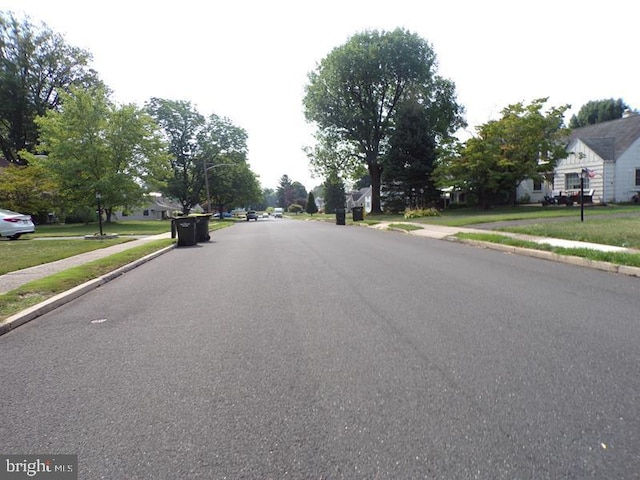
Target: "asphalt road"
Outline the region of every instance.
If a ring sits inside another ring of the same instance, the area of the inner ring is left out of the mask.
[[[358,227],[274,219],[240,224],[214,233],[211,243],[173,250],[57,310],[0,337],[0,453],[78,454],[81,479],[388,479],[640,479],[640,282],[636,279],[453,243]]]

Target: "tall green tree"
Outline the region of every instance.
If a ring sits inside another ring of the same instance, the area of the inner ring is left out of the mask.
[[[294,203],[294,194],[291,180],[288,175],[284,174],[280,179],[279,184],[276,190],[276,194],[279,206],[280,206],[286,210],[288,206]]]
[[[398,106],[409,95],[418,98],[429,112],[433,122],[433,130],[441,138],[450,136],[464,123],[461,117],[462,109],[456,102],[454,84],[436,74],[436,56],[430,44],[418,36],[402,29],[389,32],[369,31],[355,35],[323,59],[315,71],[310,73],[303,103],[307,121],[314,122],[323,135],[331,138],[334,142],[346,144],[346,150],[357,155],[360,163],[366,165],[371,179],[372,191],[372,212],[377,213],[381,212],[380,195],[381,175],[383,168],[380,156],[386,154],[390,136],[395,126]],[[321,162],[323,157],[317,157],[316,161]]]
[[[114,208],[141,204],[145,194],[145,178],[158,171],[167,160],[166,149],[157,125],[148,115],[133,105],[118,106],[111,102],[105,89],[100,87],[92,89],[71,88],[70,93],[61,93],[65,106],[61,111],[50,110],[42,117],[35,118],[41,131],[39,148],[48,154],[43,163],[52,172],[68,209],[95,206],[98,193],[109,223]],[[25,153],[26,157],[32,160],[38,157]]]
[[[306,204],[306,208],[305,211],[311,215],[312,215],[318,212],[318,208],[315,201],[315,197],[312,191],[310,192],[309,192]]]
[[[278,206],[278,202],[276,193],[274,189],[270,188],[264,188],[262,193],[263,195],[264,201],[264,205],[265,209],[269,207],[274,207]]]
[[[26,159],[19,156],[18,152],[23,151],[35,153],[38,142],[38,132],[35,122],[36,117],[45,115],[48,110],[55,110],[59,108],[62,100],[61,94],[69,91],[72,86],[84,88],[103,86],[96,72],[88,66],[92,58],[87,51],[67,44],[63,36],[54,32],[46,24],[34,25],[29,18],[19,19],[10,12],[0,12],[0,148],[5,158],[11,163],[22,164],[26,163]]]
[[[226,205],[243,205],[256,203],[260,201],[259,185],[255,176],[251,171],[247,163],[247,134],[245,130],[233,124],[230,119],[212,113],[207,119],[202,129],[198,135],[198,140],[201,160],[197,162],[202,168],[201,178],[205,185],[205,195],[208,186],[213,206],[208,205],[209,199],[201,195],[201,204],[205,205],[207,211],[211,211],[214,205],[221,214]]]
[[[335,173],[329,175],[323,184],[324,191],[325,213],[335,213],[336,209],[344,208],[346,199],[345,185],[343,180],[340,178],[338,174],[334,172]]]
[[[294,181],[291,186],[293,203],[300,205],[304,208],[306,204],[308,194],[306,188],[300,182]]]
[[[223,219],[222,213],[225,207],[246,206],[254,206],[259,204],[262,200],[262,193],[259,182],[255,174],[251,170],[247,162],[240,158],[235,158],[230,166],[226,166],[215,169],[215,175],[211,178],[210,187],[211,202],[221,214],[219,219]]]
[[[384,168],[382,176],[384,191],[385,204],[398,203],[401,211],[407,206],[414,208],[423,208],[438,197],[438,191],[431,176],[436,156],[436,143],[427,112],[420,103],[414,100],[410,100],[402,103],[398,111],[398,119],[395,129],[390,138],[390,148],[384,160]]]
[[[630,108],[621,98],[617,99],[607,99],[590,101],[581,107],[577,114],[572,116],[569,123],[569,127],[573,129],[607,121],[622,118],[624,111]]]
[[[204,186],[203,163],[206,159],[206,155],[202,147],[202,137],[207,135],[205,118],[195,108],[190,102],[164,99],[154,97],[147,102],[146,109],[164,131],[165,138],[169,146],[170,162],[172,172],[163,191],[170,197],[177,199],[182,206],[183,214],[188,214],[192,208],[201,201],[201,194]]]
[[[563,140],[569,132],[563,125],[563,115],[570,106],[552,107],[543,112],[547,98],[535,99],[529,106],[522,103],[510,105],[502,111],[502,118],[479,126],[477,136],[469,139],[465,144],[455,145],[447,156],[443,157],[434,174],[440,187],[455,187],[476,196],[482,209],[487,209],[495,203],[515,202],[515,191],[520,182],[526,179],[543,180],[547,173],[553,171],[558,160],[567,156]]]

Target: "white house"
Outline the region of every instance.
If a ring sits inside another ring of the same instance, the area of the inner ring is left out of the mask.
[[[593,201],[597,203],[613,202],[614,203],[631,201],[633,196],[640,192],[640,114],[627,114],[622,118],[583,127],[573,131],[567,145],[568,157],[558,162],[554,172],[554,191],[575,192],[580,190],[580,174],[585,168],[591,172],[591,178],[585,176],[584,191],[593,190]]]
[[[354,207],[364,207],[364,211],[367,213],[370,213],[372,208],[372,187],[366,187],[355,191],[350,192],[346,196],[346,206],[347,210],[351,210]]]
[[[182,207],[177,203],[165,198],[159,193],[150,193],[147,197],[147,204],[128,213],[120,212],[122,217],[131,220],[162,220],[170,218],[175,214],[179,214],[182,210]]]

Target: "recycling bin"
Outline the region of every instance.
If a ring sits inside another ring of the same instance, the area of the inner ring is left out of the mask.
[[[209,225],[211,214],[196,214],[198,215],[191,215],[196,218],[196,242],[206,242],[210,240]]]
[[[358,207],[353,207],[352,209],[352,213],[353,221],[363,221],[364,219],[364,207],[360,206]]]
[[[194,246],[197,242],[196,225],[197,221],[196,217],[186,216],[188,217],[177,217],[172,220],[172,232],[175,231],[178,237],[177,246]]]
[[[344,209],[336,209],[336,224],[339,225],[346,225],[346,210]]]

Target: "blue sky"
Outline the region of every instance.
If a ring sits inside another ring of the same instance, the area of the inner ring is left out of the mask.
[[[596,4],[572,0],[524,2],[489,0],[451,0],[447,2],[355,0],[307,2],[245,0],[225,1],[183,0],[179,2],[134,0],[0,0],[0,10],[29,15],[34,22],[42,21],[66,37],[68,43],[90,50],[94,57],[93,65],[121,103],[134,102],[141,106],[151,97],[191,101],[203,115],[215,114],[227,117],[249,133],[249,161],[264,187],[275,188],[283,173],[311,189],[322,181],[311,177],[302,147],[312,143],[312,127],[305,122],[301,105],[308,74],[332,49],[345,43],[350,36],[367,29],[390,30],[400,26],[416,33],[431,43],[438,57],[438,73],[456,82],[458,101],[465,107],[469,133],[475,131],[474,127],[499,116],[500,110],[510,104],[547,96],[552,106],[571,104],[573,114],[588,100],[623,98],[632,108],[640,109],[639,66],[634,48],[638,45],[633,3],[617,0]]]

